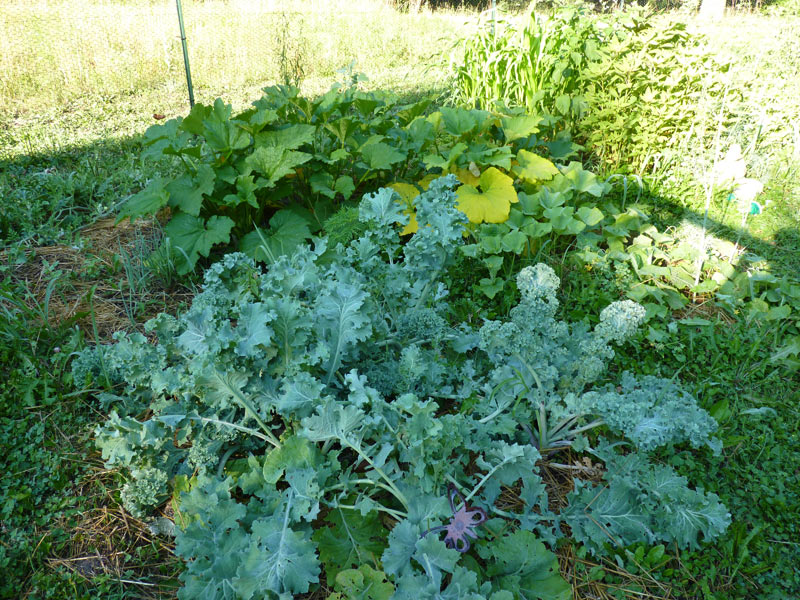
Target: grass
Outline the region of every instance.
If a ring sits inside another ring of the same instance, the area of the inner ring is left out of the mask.
[[[269,82],[303,81],[315,93],[327,87],[337,70],[355,61],[357,70],[374,77],[376,85],[387,87],[388,79],[411,87],[427,76],[418,67],[452,41],[467,16],[462,11],[402,14],[379,0],[313,2],[306,0],[289,3],[211,0],[203,2],[184,2],[185,23],[193,78],[200,101],[250,86],[257,89]],[[64,104],[82,97],[111,101],[133,96],[138,100],[145,90],[160,90],[165,97],[182,97],[186,86],[175,8],[167,3],[94,1],[82,2],[79,12],[70,2],[52,2],[31,7],[30,3],[5,2],[0,10],[0,104],[17,112]],[[165,107],[151,106],[147,110],[164,112]]]
[[[0,584],[0,598],[173,598],[179,566],[166,545],[118,507],[119,475],[103,471],[91,441],[93,427],[104,418],[100,406],[74,391],[68,361],[86,342],[139,324],[156,310],[173,310],[190,296],[187,290],[169,289],[141,268],[145,233],[97,231],[122,200],[171,165],[142,161],[140,136],[158,114],[177,117],[188,109],[174,8],[146,2],[86,2],[80,7],[60,1],[37,4],[6,2],[0,8],[0,212],[0,361],[5,367],[0,389],[0,434],[4,447],[0,496],[0,569],[12,575]],[[692,306],[693,315],[708,309],[712,327],[678,326],[665,342],[642,337],[614,366],[667,375],[680,374],[719,421],[726,451],[717,458],[685,452],[663,457],[684,474],[719,494],[736,518],[728,535],[697,553],[666,549],[670,562],[650,572],[625,552],[598,563],[565,551],[565,568],[580,590],[595,597],[770,598],[796,597],[800,506],[797,451],[800,396],[797,374],[772,363],[770,357],[786,337],[779,323],[727,318],[709,307]],[[197,101],[208,102],[219,95],[239,109],[256,99],[265,84],[299,79],[305,94],[321,92],[342,75],[335,71],[351,62],[370,77],[369,85],[411,94],[443,90],[444,52],[471,16],[458,11],[402,15],[376,0],[332,1],[310,14],[308,1],[293,3],[293,12],[281,11],[279,3],[211,0],[184,4]],[[739,237],[779,275],[800,273],[800,68],[796,18],[746,15],[703,27],[719,50],[737,57],[735,76],[753,92],[741,100],[736,120],[726,129],[724,143],[739,142],[746,150],[751,174],[766,182],[767,211],[740,230],[740,217],[718,197],[711,206],[712,234],[729,239]],[[681,177],[657,180],[651,195],[657,220],[666,226],[679,222],[686,212],[702,213],[703,198]],[[571,315],[591,313],[608,290],[597,277],[566,269],[564,275]],[[703,142],[692,153],[708,152]]]

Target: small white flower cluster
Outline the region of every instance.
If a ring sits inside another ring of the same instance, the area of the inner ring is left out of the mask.
[[[554,296],[560,285],[560,279],[547,264],[539,263],[534,266],[526,267],[520,271],[517,277],[517,285],[523,298],[530,299],[545,296]]]
[[[620,343],[634,334],[645,318],[646,310],[636,302],[629,300],[615,302],[606,307],[600,314],[600,322],[594,330],[603,339]]]

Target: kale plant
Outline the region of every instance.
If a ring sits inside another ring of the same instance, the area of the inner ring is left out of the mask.
[[[393,190],[383,189],[362,199],[358,217],[366,226],[358,239],[328,249],[325,238],[275,260],[266,273],[244,254],[230,254],[207,270],[204,288],[181,318],[160,315],[145,326],[155,343],[138,334],[120,335],[116,343],[78,361],[84,378],[102,373],[120,386],[105,399],[117,407],[96,437],[108,465],[129,468],[135,477],[126,495],[137,511],[162,499],[164,481],[181,481],[175,552],[187,561],[180,598],[287,598],[314,590],[323,579],[338,597],[508,599],[567,599],[571,593],[547,547],[568,531],[592,552],[602,552],[605,546],[669,540],[685,548],[721,534],[730,518],[716,496],[692,487],[668,467],[652,462],[647,454],[659,445],[684,443],[716,449],[713,420],[673,382],[624,374],[618,386],[599,384],[616,345],[631,336],[642,318],[642,308],[630,301],[610,305],[595,328],[556,321],[558,278],[545,264],[523,269],[516,280],[523,299],[505,322],[487,321],[478,329],[455,321],[448,304],[447,273],[462,238],[464,215],[456,209],[455,177],[440,178],[415,200],[419,230],[404,244],[396,232],[409,221]],[[602,486],[577,479],[564,511],[553,513],[539,471],[568,444],[591,453],[607,465]],[[613,436],[590,443],[583,434],[592,429]],[[448,543],[431,533],[444,529]],[[518,496],[511,506],[500,497]]]

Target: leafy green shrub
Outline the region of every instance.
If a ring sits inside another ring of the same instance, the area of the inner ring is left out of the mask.
[[[679,145],[698,120],[698,106],[702,97],[722,96],[723,84],[719,75],[729,68],[729,64],[721,63],[707,47],[702,36],[688,33],[686,24],[680,22],[662,23],[633,10],[618,16],[607,30],[602,48],[603,60],[594,62],[582,72],[587,109],[576,134],[600,161],[607,172],[645,172],[661,152]]]
[[[116,345],[93,350],[122,388],[116,410],[96,436],[108,466],[161,470],[180,491],[176,552],[188,561],[181,598],[269,598],[309,592],[323,575],[336,592],[345,595],[371,587],[395,598],[463,597],[476,599],[568,598],[571,589],[559,576],[557,562],[539,538],[551,544],[564,535],[563,523],[591,552],[603,552],[607,543],[620,545],[665,540],[690,548],[723,532],[731,519],[715,495],[692,489],[671,468],[650,462],[649,451],[664,444],[719,447],[711,436],[717,424],[671,381],[625,375],[618,387],[599,383],[614,349],[634,333],[645,311],[633,302],[614,303],[602,311],[597,327],[556,321],[558,277],[544,264],[524,269],[516,280],[522,299],[507,321],[486,321],[478,330],[453,320],[447,301],[447,270],[462,239],[465,216],[456,209],[455,176],[436,179],[415,201],[419,230],[403,245],[396,232],[409,221],[392,190],[384,188],[360,201],[359,217],[369,228],[322,265],[325,239],[276,260],[265,274],[242,254],[230,254],[206,271],[205,288],[182,318],[161,315],[146,325],[157,344],[138,334],[122,335]],[[564,511],[552,513],[538,464],[569,446],[602,458],[607,468],[603,485],[577,480]],[[471,546],[440,542],[433,530],[455,524],[460,510],[490,517],[472,531],[476,555],[462,556]],[[599,427],[631,441],[611,443],[598,438],[593,448],[584,434]],[[503,490],[516,490],[519,500],[512,509],[498,502]],[[147,502],[162,492],[148,470]]]
[[[390,95],[361,92],[352,87],[341,90],[335,88],[315,101],[300,97],[297,87],[279,86],[265,89],[265,95],[245,112],[233,116],[231,108],[218,99],[213,106],[196,105],[188,116],[150,127],[144,137],[145,157],[177,156],[185,168],[182,175],[170,180],[155,179],[143,190],[128,200],[118,215],[118,220],[152,214],[168,205],[172,214],[164,232],[182,260],[177,264],[180,274],[193,270],[200,256],[207,257],[214,246],[232,244],[254,256],[265,243],[263,233],[253,229],[269,227],[267,246],[284,254],[319,229],[337,203],[398,178],[418,176],[423,166],[409,159],[411,150],[421,151],[433,141],[432,137],[418,137],[404,128],[427,108],[429,101],[402,106]]]

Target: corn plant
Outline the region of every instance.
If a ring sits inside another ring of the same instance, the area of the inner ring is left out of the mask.
[[[556,12],[547,18],[531,11],[521,31],[508,21],[491,22],[491,26],[483,25],[473,36],[460,41],[455,48],[455,56],[452,67],[454,82],[453,101],[474,107],[490,108],[498,103],[508,106],[521,106],[532,112],[539,112],[560,117],[569,123],[582,117],[586,108],[583,93],[582,73],[593,63],[602,60],[600,32],[595,23],[582,9],[572,8]]]

